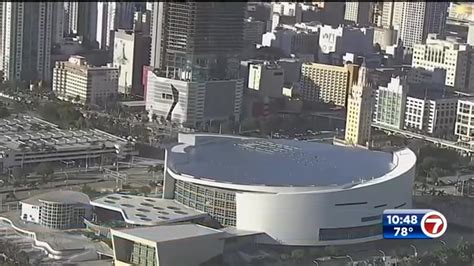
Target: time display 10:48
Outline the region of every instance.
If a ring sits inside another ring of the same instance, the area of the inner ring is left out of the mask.
[[[385,210],[383,214],[383,231],[385,239],[422,239],[427,238],[423,232],[420,225],[421,221],[423,217],[426,212],[423,210],[410,210],[406,209],[402,210]]]

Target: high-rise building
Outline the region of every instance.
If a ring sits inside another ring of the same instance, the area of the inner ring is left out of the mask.
[[[368,1],[366,2],[360,2],[346,1],[344,20],[347,21],[357,24],[362,25],[368,25],[372,22],[372,18],[374,10],[374,3]]]
[[[403,41],[404,47],[408,48],[412,48],[414,44],[422,43],[429,33],[443,34],[446,22],[446,14],[449,3],[447,2],[436,2],[424,1],[408,2],[391,1],[383,3],[383,8],[382,25],[385,27],[392,27],[398,30],[399,34],[399,38]]]
[[[214,79],[234,79],[238,77],[239,69],[239,59],[243,46],[243,33],[245,9],[246,3],[240,2],[204,2],[200,3],[194,2],[163,2],[155,3],[152,18],[152,65],[165,71],[168,78],[196,81],[204,81]]]
[[[53,2],[2,2],[0,5],[1,12],[0,13],[0,67],[4,74],[4,78],[8,80],[51,80],[51,74],[50,62],[51,52],[53,13]]]
[[[147,10],[139,10],[134,12],[134,18],[133,29],[140,32],[144,35],[150,35],[151,11]]]
[[[357,83],[352,86],[352,90],[348,97],[347,112],[345,134],[345,140],[348,144],[365,146],[369,144],[371,133],[372,109],[373,104],[372,89],[372,84],[369,82],[368,77],[367,69],[364,62],[359,70]]]
[[[445,90],[440,90],[436,88],[431,88],[413,87],[409,92],[406,98],[405,117],[405,121],[404,128],[409,130],[420,131],[424,133],[436,136],[443,137],[454,134],[454,127],[456,119],[457,104],[459,97]]]
[[[301,69],[301,77],[300,86],[303,99],[309,101],[320,101],[328,103],[331,102],[339,106],[345,106],[346,104],[347,97],[356,78],[357,74],[357,66],[352,64],[348,64],[344,66],[337,66],[313,63],[303,63]]]
[[[455,126],[455,134],[459,139],[461,141],[470,141],[474,140],[474,123],[471,122],[474,120],[474,99],[471,97],[464,99],[459,99],[457,107],[457,116]]]
[[[119,79],[119,92],[122,93],[143,96],[143,84],[142,80],[143,72],[143,66],[148,65],[149,61],[150,37],[137,31],[120,29],[115,32],[114,37],[115,35],[113,54],[113,65],[119,68],[120,72]]]
[[[131,30],[133,27],[134,12],[135,8],[132,2],[97,2],[97,21],[96,40],[99,44],[99,48],[104,49],[109,49],[113,47],[113,42],[114,38],[113,33],[118,29]]]
[[[77,102],[84,104],[90,104],[103,105],[111,99],[115,98],[117,94],[119,69],[115,67],[108,66],[100,67],[96,67],[88,65],[84,57],[78,56],[71,56],[68,61],[57,62],[53,70],[53,81],[52,83],[53,91],[58,98],[65,101]]]
[[[266,62],[262,64],[250,64],[249,68],[248,81],[248,88],[257,91],[261,96],[265,96],[273,98],[282,98],[283,96],[282,91],[284,83],[284,71],[279,65],[275,64],[270,64]]]
[[[93,45],[95,44],[97,32],[98,8],[98,2],[65,2],[65,16],[67,23],[67,34],[76,34],[82,37],[85,43]]]
[[[474,55],[474,51],[470,45],[459,43],[454,40],[449,40],[437,39],[436,34],[430,34],[426,40],[426,44],[415,44],[413,49],[412,68],[410,75],[410,81],[414,83],[420,83],[438,81],[438,79],[446,85],[460,91],[470,92],[474,92],[474,83],[470,84],[470,80],[472,64],[471,62]]]
[[[471,23],[468,27],[467,44],[472,45],[470,46],[474,46],[474,23]]]
[[[193,126],[205,120],[226,120],[232,117],[238,119],[242,100],[243,80],[239,78],[240,57],[243,49],[244,22],[246,2],[155,2],[152,9],[151,28],[151,66],[157,70],[149,70],[144,78],[147,83],[145,87],[146,107],[150,114],[166,115],[166,119]]]
[[[386,87],[380,85],[376,93],[376,101],[374,113],[374,122],[386,126],[392,127],[398,129],[403,129],[404,123],[405,110],[405,106],[408,89],[405,79],[401,79],[400,77],[396,77],[391,79],[391,80]]]
[[[51,41],[53,45],[61,43],[63,39],[65,20],[65,15],[64,2],[53,2],[52,17],[52,39]]]

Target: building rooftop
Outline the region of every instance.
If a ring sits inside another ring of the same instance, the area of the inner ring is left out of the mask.
[[[115,193],[95,200],[91,202],[91,205],[114,211],[120,212],[126,223],[140,225],[155,225],[174,222],[186,221],[197,218],[206,216],[207,214],[192,209],[178,203],[173,200],[121,194]]]
[[[320,186],[343,185],[383,176],[394,168],[392,161],[393,157],[391,153],[372,151],[366,149],[300,141],[279,139],[262,139],[217,135],[196,135],[194,144],[190,143],[181,143],[169,148],[167,158],[168,166],[173,172],[186,175],[199,179],[211,180],[219,182],[246,185],[286,186]]]
[[[35,196],[34,196],[22,201],[22,203],[32,204],[34,205],[38,205],[42,202],[56,203],[71,204],[90,204],[90,199],[86,194],[79,192],[67,190],[61,191],[54,191]]]
[[[192,238],[202,236],[214,235],[223,234],[222,231],[195,224],[180,224],[176,225],[168,225],[127,229],[116,231],[121,235],[125,234],[157,243],[189,238]]]
[[[126,140],[98,130],[72,130],[60,129],[58,126],[35,117],[24,116],[19,118],[0,119],[0,151],[11,150],[20,151],[25,150],[28,152],[39,152],[42,150],[69,150],[85,148],[89,146],[100,145],[104,144],[107,148],[111,148],[117,145],[124,145],[128,142]]]
[[[414,84],[410,84],[409,86],[409,90],[407,94],[407,96],[417,98],[428,99],[432,100],[448,98],[459,98],[452,90],[448,90],[448,89],[441,86],[432,85]]]

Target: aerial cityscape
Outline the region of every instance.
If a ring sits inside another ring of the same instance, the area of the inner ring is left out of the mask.
[[[0,2],[0,265],[75,265],[212,266],[271,265],[366,266],[419,265],[474,266],[474,4],[469,2],[389,1],[201,2]]]

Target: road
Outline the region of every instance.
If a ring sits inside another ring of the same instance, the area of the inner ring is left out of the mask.
[[[380,129],[389,131],[403,135],[419,139],[427,141],[443,146],[466,152],[470,154],[470,153],[474,153],[474,150],[469,147],[464,146],[460,145],[460,142],[456,142],[442,139],[428,136],[413,132],[406,130],[401,130],[389,127],[375,123],[372,123],[372,127],[378,128]]]

